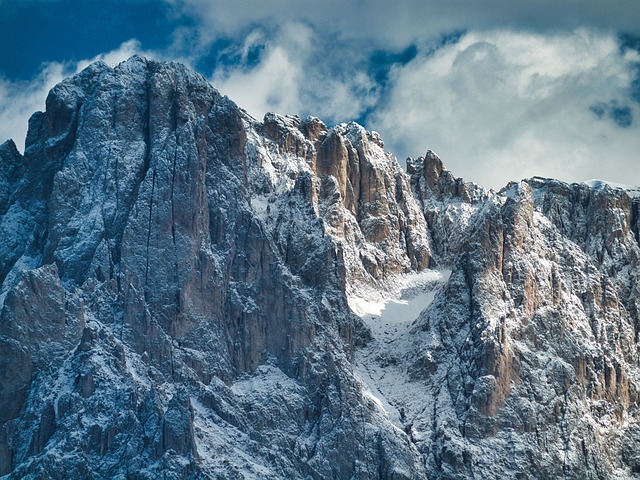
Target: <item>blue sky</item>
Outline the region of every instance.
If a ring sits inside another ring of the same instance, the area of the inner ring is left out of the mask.
[[[267,111],[318,116],[330,124],[353,120],[381,133],[387,148],[400,158],[422,155],[428,148],[437,152],[454,174],[496,189],[510,181],[537,175],[576,181],[599,178],[621,183],[640,185],[640,3],[636,0],[535,0],[530,2],[459,0],[329,0],[322,2],[283,0],[103,0],[0,0],[0,138],[12,138],[22,147],[28,119],[32,112],[43,109],[47,91],[58,81],[99,59],[115,64],[136,53],[163,60],[176,60],[189,64],[258,119]]]

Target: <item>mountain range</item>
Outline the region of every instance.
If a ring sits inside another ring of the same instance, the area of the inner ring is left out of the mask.
[[[318,118],[268,114],[259,122],[186,66],[134,57],[114,67],[98,62],[51,89],[44,110],[31,116],[23,155],[11,139],[0,146],[0,476],[4,479],[206,479],[640,479],[640,194],[635,190],[598,181],[572,184],[538,177],[510,183],[496,193],[454,176],[431,150],[401,167],[378,134],[352,122],[329,127]]]

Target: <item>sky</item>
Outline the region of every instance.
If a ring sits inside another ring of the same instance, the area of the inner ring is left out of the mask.
[[[0,0],[0,142],[11,137],[22,150],[29,116],[43,108],[47,93],[55,84],[99,59],[114,65],[137,53],[160,60],[182,61],[202,74],[219,90],[260,120],[267,111],[319,117],[329,125],[354,120],[382,135],[386,149],[396,155],[403,166],[406,156],[417,157],[432,149],[455,175],[497,190],[509,182],[538,175],[574,183],[595,178],[640,186],[640,0],[527,0],[326,0],[322,2],[279,0]]]

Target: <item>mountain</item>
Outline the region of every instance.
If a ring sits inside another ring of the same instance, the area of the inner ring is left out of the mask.
[[[601,182],[570,184],[540,177],[510,184],[497,193],[456,178],[433,152],[407,162],[406,172],[385,149],[381,137],[352,122],[328,128],[320,119],[268,114],[258,122],[187,67],[135,57],[113,68],[99,62],[52,88],[43,111],[31,117],[23,156],[10,139],[0,146],[0,470],[2,478],[94,478],[365,479],[640,478],[639,350],[640,342],[640,198]]]

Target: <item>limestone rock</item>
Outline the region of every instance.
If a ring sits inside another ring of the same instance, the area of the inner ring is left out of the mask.
[[[135,57],[113,68],[98,62],[51,89],[44,111],[32,115],[23,156],[11,141],[0,145],[0,474],[12,478],[631,478],[639,472],[639,431],[640,199],[623,190],[537,178],[509,184],[497,194],[455,177],[433,152],[407,162],[406,174],[377,135],[352,122],[328,128],[320,119],[268,114],[258,122],[187,67]],[[424,301],[416,313],[392,315],[416,300]]]
[[[372,466],[386,450],[364,451],[364,438],[343,433],[355,430],[355,418],[341,419],[337,412],[358,409],[358,382],[344,370],[355,343],[354,332],[360,323],[347,306],[345,290],[356,275],[372,282],[381,280],[385,269],[407,271],[428,264],[428,239],[423,218],[394,159],[381,151],[379,140],[355,125],[330,130],[317,119],[268,115],[260,124],[195,73],[180,65],[153,62],[136,56],[114,68],[100,62],[56,86],[47,97],[46,109],[31,118],[24,159],[10,142],[2,146],[2,251],[3,308],[1,329],[3,375],[0,387],[3,473],[21,476],[97,475],[109,477],[131,471],[143,479],[164,470],[180,476],[211,475],[227,467],[214,464],[227,444],[217,445],[218,435],[202,433],[204,428],[237,429],[243,434],[235,447],[254,452],[265,469],[273,454],[253,446],[261,434],[229,386],[267,364],[305,389],[297,404],[287,397],[268,425],[275,429],[298,417],[291,434],[320,454],[298,461],[287,438],[273,442],[273,449],[288,460],[274,469],[274,476],[302,472],[340,475],[355,468],[348,454],[336,445],[352,444]],[[308,422],[320,422],[328,409],[339,424],[322,427],[326,435],[317,440]],[[225,399],[223,410],[203,408],[210,397]],[[54,468],[52,460],[62,451],[78,452]],[[391,437],[383,442],[393,452],[407,448]],[[380,192],[352,195],[363,184]],[[322,458],[335,457],[338,463],[329,468],[322,463]],[[354,253],[368,251],[371,267]],[[419,469],[409,452],[405,461]],[[376,224],[368,217],[375,211]]]

